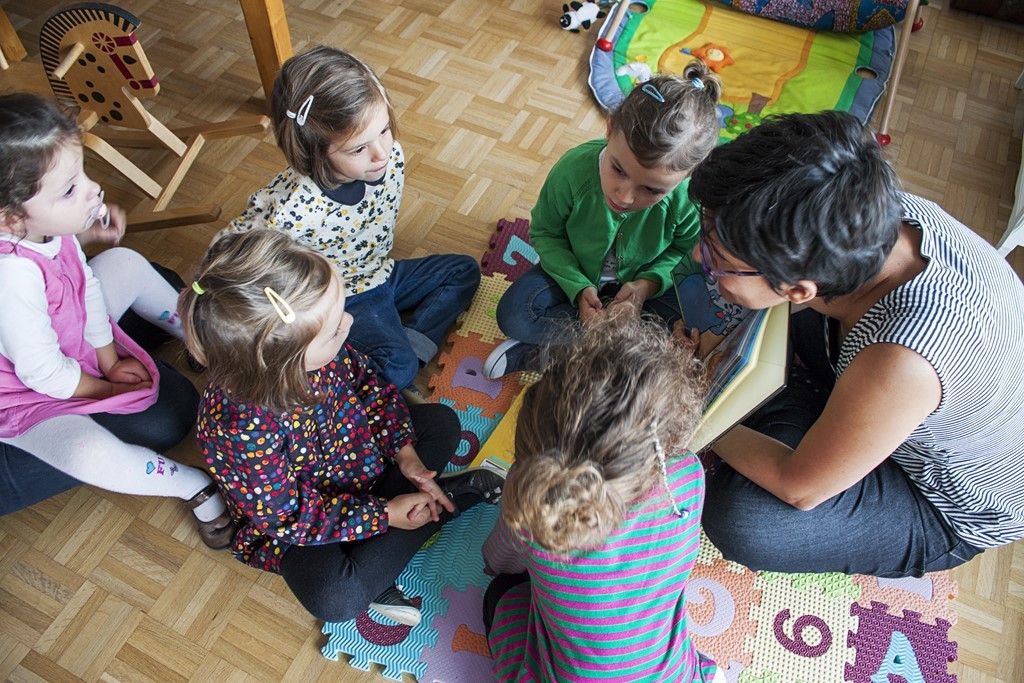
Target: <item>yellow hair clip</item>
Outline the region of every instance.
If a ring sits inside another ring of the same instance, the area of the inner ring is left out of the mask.
[[[198,281],[193,281],[191,287],[196,294],[200,296],[207,292],[199,285]]]
[[[290,324],[296,319],[296,315],[294,311],[291,307],[275,290],[270,287],[264,287],[264,292],[280,319],[286,324]]]

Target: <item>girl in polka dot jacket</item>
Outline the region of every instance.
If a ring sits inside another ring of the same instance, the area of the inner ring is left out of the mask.
[[[277,231],[256,230],[222,237],[212,245],[191,287],[184,290],[178,302],[188,350],[208,368],[209,382],[200,405],[196,434],[206,463],[240,529],[231,548],[238,559],[251,566],[281,574],[300,602],[316,617],[330,621],[348,620],[369,607],[399,622],[414,626],[420,620],[419,609],[393,584],[411,557],[442,524],[469,506],[500,495],[501,478],[479,469],[436,480],[459,444],[461,431],[455,412],[435,403],[407,407],[395,386],[383,380],[372,361],[345,343],[353,318],[345,309],[345,288],[341,277],[323,256]]]

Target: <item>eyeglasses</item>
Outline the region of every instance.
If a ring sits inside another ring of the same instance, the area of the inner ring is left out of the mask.
[[[746,276],[763,276],[764,273],[757,271],[740,271],[716,269],[711,267],[714,262],[714,255],[712,249],[702,234],[699,240],[699,252],[704,278],[708,284],[715,284],[720,277]]]

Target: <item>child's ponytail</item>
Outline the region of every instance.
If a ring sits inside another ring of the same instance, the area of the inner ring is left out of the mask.
[[[209,381],[231,392],[236,400],[253,403],[277,412],[289,412],[315,404],[320,399],[309,383],[305,366],[306,349],[320,330],[323,321],[312,313],[330,287],[334,276],[330,263],[319,252],[295,242],[285,233],[272,230],[253,230],[241,233],[227,233],[213,243],[189,286],[179,294],[178,309],[182,322],[184,344],[194,359],[207,367]],[[293,317],[285,321],[279,301],[284,302]]]
[[[694,59],[684,68],[683,77],[684,81],[689,81],[692,86],[717,107],[718,102],[722,93],[722,83],[720,77],[709,68],[703,60]]]
[[[686,66],[682,75],[665,75],[657,76],[642,84],[638,83],[619,106],[610,115],[610,135],[618,131],[624,135],[627,144],[640,163],[649,168],[666,167],[676,171],[691,171],[708,155],[718,142],[720,130],[718,103],[722,90],[721,79],[702,61],[696,58]]]

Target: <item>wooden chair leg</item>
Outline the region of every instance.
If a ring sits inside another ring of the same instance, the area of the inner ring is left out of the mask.
[[[155,201],[154,210],[158,212],[165,210],[203,146],[206,139],[203,135],[196,135],[190,142],[177,167],[164,186],[162,191]]]
[[[178,138],[186,140],[200,134],[207,140],[211,140],[234,136],[266,133],[269,128],[269,118],[263,115],[251,115],[216,123],[169,129],[171,133]],[[159,144],[148,131],[107,128],[104,132],[104,138],[113,145],[132,148],[150,148]]]
[[[215,203],[190,207],[178,208],[154,212],[146,211],[129,214],[127,218],[128,232],[132,233],[214,222],[218,219],[221,213],[221,207]]]

